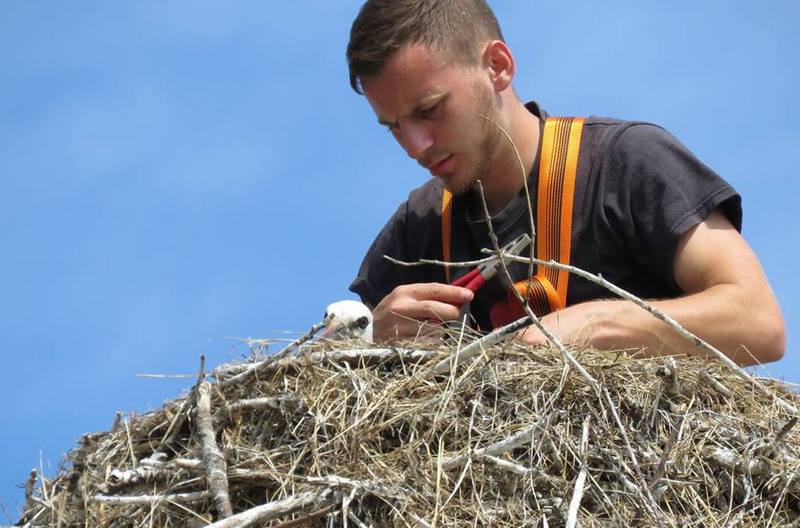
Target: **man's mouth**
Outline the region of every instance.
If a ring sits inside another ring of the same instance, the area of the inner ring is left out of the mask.
[[[449,168],[450,168],[451,162],[453,155],[451,154],[440,160],[434,163],[427,165],[428,170],[435,176],[439,176]]]

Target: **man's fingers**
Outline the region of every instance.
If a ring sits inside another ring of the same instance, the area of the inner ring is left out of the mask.
[[[460,306],[472,300],[474,296],[473,292],[465,288],[446,284],[436,283],[421,283],[404,286],[404,293],[419,301],[436,301]]]

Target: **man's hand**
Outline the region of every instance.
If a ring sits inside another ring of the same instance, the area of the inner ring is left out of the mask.
[[[474,294],[468,289],[440,283],[420,283],[398,286],[377,305],[373,311],[373,336],[376,342],[399,338],[414,337],[418,335],[422,326],[427,323],[438,323],[458,319],[460,306],[472,300]]]
[[[593,343],[592,334],[592,323],[597,317],[596,312],[602,310],[602,302],[595,301],[578,304],[546,315],[540,319],[542,325],[562,343],[566,345],[579,346],[587,346]],[[547,343],[548,341],[544,334],[534,325],[530,325],[517,333],[517,338],[533,346],[539,346]]]

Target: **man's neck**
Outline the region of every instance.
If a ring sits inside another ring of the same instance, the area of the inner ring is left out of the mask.
[[[540,130],[539,118],[528,110],[518,99],[513,106],[513,112],[504,130],[508,135],[501,133],[500,143],[497,150],[496,158],[493,162],[489,177],[483,184],[487,204],[490,214],[494,215],[501,211],[521,190],[533,168],[538,150]]]

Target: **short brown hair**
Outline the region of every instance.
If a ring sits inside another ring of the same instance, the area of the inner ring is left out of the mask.
[[[487,40],[504,40],[497,19],[485,0],[367,0],[361,8],[351,28],[347,54],[351,87],[362,95],[361,76],[377,74],[391,57],[405,45],[421,43],[448,54],[451,59],[462,63],[473,64],[477,61],[477,45]]]

